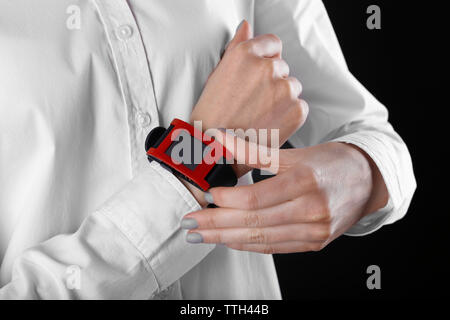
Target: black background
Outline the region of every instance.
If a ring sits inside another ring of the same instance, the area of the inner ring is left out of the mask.
[[[363,237],[340,237],[320,252],[283,255],[274,255],[283,299],[354,298],[358,299],[401,298],[432,298],[440,296],[448,287],[445,283],[448,254],[447,239],[449,226],[445,219],[449,212],[446,203],[445,161],[444,152],[447,147],[446,118],[445,112],[448,107],[445,97],[447,71],[444,67],[448,54],[443,45],[448,39],[445,10],[428,2],[417,2],[406,1],[324,0],[351,72],[387,107],[390,113],[390,121],[408,145],[412,158],[418,187],[407,215],[395,224],[385,226],[373,234]],[[367,15],[366,10],[371,3],[381,7],[382,30],[369,30],[366,26]],[[368,290],[366,286],[366,268],[373,264],[381,266],[381,290]]]

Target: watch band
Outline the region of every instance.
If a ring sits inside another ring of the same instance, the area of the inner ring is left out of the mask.
[[[168,128],[161,127],[157,127],[151,130],[147,137],[145,144],[147,155],[149,161],[156,161],[169,171],[200,189],[206,192],[209,188],[221,186],[234,186],[237,182],[237,178],[233,169],[229,163],[233,158],[227,149],[213,138],[208,136],[188,123],[178,119],[174,119]],[[196,159],[195,154],[197,151],[197,157],[202,159]],[[183,155],[188,155],[182,161]],[[184,145],[184,149],[179,147]],[[177,153],[177,150],[183,150]]]

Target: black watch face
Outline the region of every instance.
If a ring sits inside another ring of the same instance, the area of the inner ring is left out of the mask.
[[[190,170],[194,171],[197,166],[202,162],[203,156],[209,153],[211,148],[199,140],[190,135],[186,130],[182,130],[165,152],[176,163],[181,163]]]

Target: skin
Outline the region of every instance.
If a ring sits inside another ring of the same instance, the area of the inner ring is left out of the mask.
[[[282,42],[276,35],[266,34],[253,38],[249,23],[244,20],[228,45],[221,60],[209,77],[202,93],[191,115],[190,122],[202,121],[202,131],[213,128],[246,129],[250,128],[259,129],[279,129],[279,144],[283,143],[303,125],[308,113],[308,104],[299,97],[303,88],[298,79],[289,76],[289,65],[281,58],[282,50]],[[206,205],[203,192],[183,180],[181,180],[202,206]],[[251,169],[243,165],[235,165],[234,169],[238,177],[248,172]]]
[[[188,233],[199,233],[204,243],[221,243],[233,249],[251,251],[268,254],[313,251],[320,250],[343,233],[364,216],[378,210],[387,204],[388,194],[384,181],[374,162],[360,149],[350,144],[332,142],[301,149],[279,150],[279,169],[276,176],[252,185],[229,188],[219,187],[210,190],[214,203],[220,208],[206,209],[186,215],[184,219],[189,219],[189,226],[198,225]],[[235,150],[234,157],[241,161],[245,161],[246,150]],[[260,163],[251,164],[245,163],[255,168],[264,168]],[[264,146],[247,147],[247,151],[264,148]],[[236,137],[226,137],[225,139],[240,139]]]
[[[249,186],[211,189],[207,197],[220,207],[187,214],[181,223],[182,227],[189,230],[187,239],[196,238],[194,242],[221,243],[233,249],[267,253],[288,253],[320,250],[342,234],[363,217],[385,206],[388,200],[388,193],[383,179],[376,165],[365,152],[353,145],[334,142],[306,148],[286,150],[270,149],[271,153],[280,151],[277,176]],[[280,144],[287,140],[305,121],[308,111],[307,103],[300,99],[301,85],[297,79],[288,76],[289,68],[281,58],[282,44],[275,35],[264,35],[252,38],[249,24],[244,21],[227,48],[222,59],[208,80],[203,93],[193,111],[190,121],[203,120],[203,130],[211,128],[280,128]],[[261,163],[251,164],[247,161],[248,153],[271,147],[243,142],[244,149],[230,150],[239,163],[234,166],[238,177],[252,168],[262,168]],[[182,181],[204,208],[207,204],[204,193],[186,182]],[[237,141],[237,137],[218,132],[215,137],[226,146],[232,140]]]
[[[282,46],[281,40],[276,35],[266,34],[252,38],[250,25],[245,20],[228,46],[220,62],[209,77],[202,93],[191,115],[191,122],[202,120],[202,131],[212,128],[249,129],[280,129],[280,143],[284,143],[291,135],[299,129],[306,119],[308,108],[307,103],[299,98],[302,88],[298,79],[289,76],[289,65],[281,58]]]

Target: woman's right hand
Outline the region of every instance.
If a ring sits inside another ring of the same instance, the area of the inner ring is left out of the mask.
[[[253,38],[250,26],[247,21],[243,21],[232,40],[227,47],[222,59],[208,79],[202,94],[191,115],[191,123],[201,120],[203,131],[211,128],[246,129],[279,129],[279,142],[281,146],[305,121],[308,111],[308,104],[299,98],[303,87],[295,77],[289,77],[289,68],[286,62],[281,58],[282,46],[281,40],[276,35],[266,34]]]

